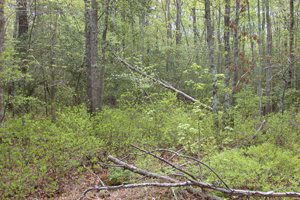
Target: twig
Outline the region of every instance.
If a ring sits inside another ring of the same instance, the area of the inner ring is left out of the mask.
[[[130,188],[145,187],[149,187],[153,186],[160,187],[169,187],[167,188],[173,187],[177,187],[188,186],[193,185],[193,183],[189,181],[185,182],[169,183],[159,183],[157,182],[153,183],[149,183],[131,184],[126,185],[112,186],[98,187],[90,188],[86,189],[78,199],[78,200],[82,200],[86,194],[90,191],[95,190],[99,191],[102,190],[109,190],[126,189]]]
[[[203,165],[213,172],[221,181],[229,190],[230,188],[224,180],[213,170],[210,166],[203,162],[197,159],[190,156],[183,155],[171,150],[165,149],[157,149],[150,152],[159,151],[165,151],[173,153],[180,157],[186,158],[196,161],[196,162],[201,164]]]
[[[90,169],[88,168],[83,164],[83,167],[86,169],[95,176],[96,176],[102,185],[103,186],[105,186],[104,182],[100,179],[101,178]]]
[[[266,122],[266,120],[264,120],[261,124],[255,135],[253,136],[251,140],[254,140],[257,136],[258,134],[261,130],[263,126]]]
[[[132,144],[130,145],[140,150],[141,151],[146,153],[164,162],[168,164],[174,168],[184,173],[185,174],[189,175],[191,177],[195,180],[197,180],[195,176],[188,172],[180,168],[179,168],[172,163],[159,156],[157,156],[157,155],[143,149],[139,147]],[[176,153],[178,154],[177,151]]]
[[[175,192],[173,188],[171,188],[171,190],[174,196],[175,200],[178,200]]]

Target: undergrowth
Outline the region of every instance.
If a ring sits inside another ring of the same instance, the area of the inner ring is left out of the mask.
[[[196,156],[208,164],[233,188],[250,189],[268,191],[299,191],[300,173],[299,168],[299,114],[289,111],[285,115],[273,114],[263,118],[256,118],[257,112],[240,110],[230,113],[234,118],[234,124],[222,126],[222,112],[219,116],[219,122],[220,126],[217,132],[213,128],[215,116],[196,105],[186,106],[181,103],[174,94],[166,93],[151,104],[126,101],[120,108],[114,108],[104,107],[101,113],[92,117],[86,112],[85,105],[71,108],[60,109],[57,113],[57,119],[54,124],[50,119],[33,113],[27,114],[20,118],[10,118],[2,125],[0,135],[0,174],[1,178],[0,187],[0,195],[2,199],[24,199],[30,197],[44,197],[49,198],[61,192],[61,185],[72,175],[81,173],[83,164],[93,165],[99,161],[106,161],[105,157],[108,153],[117,156],[122,156],[134,150],[128,146],[133,143],[148,150],[159,148],[167,148],[176,149],[184,147],[185,153]],[[127,181],[133,174],[118,170],[110,170],[110,179],[114,184]],[[144,159],[136,158],[134,164],[149,170],[156,167],[154,159],[147,158],[147,165]],[[220,181],[207,170],[203,169],[201,178],[206,181],[221,186]],[[257,133],[258,128],[264,119],[267,121],[261,130]],[[247,103],[247,109],[253,109],[257,105],[252,105]],[[188,169],[198,174],[198,169],[192,167]],[[130,99],[130,93],[125,97]],[[254,134],[258,135],[253,139]]]

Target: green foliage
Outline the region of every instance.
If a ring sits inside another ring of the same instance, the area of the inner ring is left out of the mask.
[[[248,188],[254,190],[270,191],[271,190],[279,192],[280,191],[286,191],[287,187],[290,190],[299,192],[298,184],[300,180],[300,176],[298,167],[300,163],[298,155],[293,152],[269,143],[265,143],[257,146],[252,146],[247,149],[234,149],[219,153],[211,158],[210,164],[222,177],[230,186],[237,188]],[[211,173],[206,169],[207,181],[219,185],[222,183]]]
[[[113,186],[114,185],[118,185],[125,184],[129,182],[134,179],[135,176],[136,178],[136,174],[130,171],[125,169],[126,170],[119,168],[110,168],[109,171],[109,185]]]
[[[160,95],[161,100],[155,101],[153,105],[143,105],[136,103],[134,96],[130,92],[122,96],[121,102],[124,102],[123,109],[111,109],[107,107],[104,107],[103,111],[93,118],[95,122],[94,129],[95,136],[106,142],[106,146],[110,149],[115,151],[120,150],[119,153],[124,153],[120,151],[131,143],[134,143],[143,146],[154,146],[169,147],[177,141],[177,125],[182,122],[187,122],[188,116],[178,102],[175,94],[169,93]]]
[[[102,141],[91,135],[87,134],[89,129],[91,129],[91,123],[89,123],[89,117],[82,107],[73,109],[66,108],[63,113],[60,110],[56,125],[49,119],[34,119],[34,116],[29,114],[22,117],[26,125],[22,126],[22,119],[12,119],[7,121],[1,129],[0,139],[1,137],[0,150],[2,155],[0,158],[0,171],[2,179],[0,186],[1,196],[9,198],[14,198],[19,199],[24,198],[28,195],[34,196],[37,193],[43,192],[47,197],[59,192],[59,187],[77,167],[88,158],[92,159],[98,155],[103,144]]]

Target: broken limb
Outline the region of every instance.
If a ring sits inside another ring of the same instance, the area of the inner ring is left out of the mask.
[[[168,177],[159,175],[136,167],[123,162],[116,158],[109,156],[108,159],[115,163],[124,167],[124,168],[140,174],[155,178],[161,178],[168,181],[170,183],[147,183],[133,184],[114,186],[97,187],[91,188],[86,189],[78,199],[78,200],[82,200],[86,194],[90,191],[97,190],[97,191],[102,190],[111,190],[131,188],[142,187],[150,187],[154,186],[159,187],[170,187],[168,188],[177,187],[188,186],[186,191],[202,196],[202,192],[190,186],[200,187],[201,189],[205,188],[215,190],[231,196],[237,196],[241,197],[244,196],[248,197],[252,196],[259,197],[300,197],[300,193],[293,192],[289,192],[275,193],[272,191],[267,192],[257,191],[242,190],[222,188],[209,183],[200,182],[193,180],[189,180],[185,182],[179,182],[175,179]],[[219,199],[221,198],[206,194],[206,199]]]
[[[115,54],[113,55],[122,63],[131,70],[132,70],[154,81],[158,83],[164,87],[180,94],[186,98],[190,100],[194,103],[198,103],[205,108],[211,111],[213,111],[213,108],[198,101],[192,97],[181,91],[175,88],[168,83],[166,81],[157,79],[143,72],[127,63],[126,61],[119,57]]]

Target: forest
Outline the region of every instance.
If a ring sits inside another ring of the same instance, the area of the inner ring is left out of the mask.
[[[299,22],[300,0],[0,0],[0,199],[129,199],[210,199],[300,199],[300,79],[298,74],[300,70]]]

